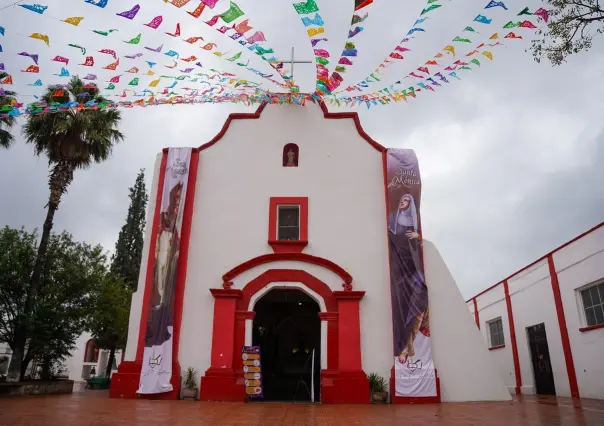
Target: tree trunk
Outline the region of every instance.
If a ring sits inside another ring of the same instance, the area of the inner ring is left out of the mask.
[[[112,377],[111,376],[112,366],[115,359],[115,355],[116,347],[112,346],[111,350],[110,348],[110,353],[108,361],[105,372],[105,376],[108,378]]]
[[[47,251],[55,213],[58,208],[62,196],[73,179],[73,166],[66,161],[60,161],[54,166],[49,178],[49,183],[50,195],[47,207],[47,215],[43,226],[43,230],[31,279],[31,284],[28,290],[23,312],[15,328],[15,346],[11,360],[7,377],[7,381],[12,382],[18,382],[21,376],[22,362],[26,341],[31,326],[34,303],[41,284],[41,278],[42,270]]]

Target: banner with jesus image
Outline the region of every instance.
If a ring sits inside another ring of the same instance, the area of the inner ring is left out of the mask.
[[[192,148],[170,148],[168,152],[161,202],[160,216],[153,262],[153,286],[151,299],[149,305],[142,308],[148,310],[146,330],[139,331],[145,333],[145,344],[138,394],[155,394],[173,391],[171,383],[172,369],[174,306],[180,243],[180,235],[182,224]]]
[[[428,290],[426,285],[424,272],[420,212],[421,180],[417,158],[413,150],[405,149],[387,149],[387,191],[388,237],[393,326],[395,381],[395,395],[399,397],[425,397],[437,395],[428,318]]]

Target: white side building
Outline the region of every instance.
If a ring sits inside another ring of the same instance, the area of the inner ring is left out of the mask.
[[[478,294],[466,302],[490,350],[490,356],[511,392],[527,394],[554,394],[558,396],[604,399],[604,222],[563,245],[500,282]]]

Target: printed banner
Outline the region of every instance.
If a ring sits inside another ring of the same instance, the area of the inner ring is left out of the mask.
[[[261,367],[260,346],[242,346],[242,352],[243,368],[246,391],[246,394],[249,399],[258,399],[263,398],[262,377]]]
[[[173,391],[170,381],[172,374],[173,332],[174,316],[174,302],[181,231],[192,148],[169,148],[166,166],[154,260],[153,286],[152,295],[148,308],[148,317],[145,336],[145,344],[139,388],[137,394],[155,394]]]
[[[387,149],[387,182],[388,234],[393,326],[395,376],[395,395],[401,397],[425,397],[437,395],[436,384],[431,348],[428,308],[428,290],[426,284],[423,263],[422,239],[420,215],[421,181],[417,157],[412,149]]]

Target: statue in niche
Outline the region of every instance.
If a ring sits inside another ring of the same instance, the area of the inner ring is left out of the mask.
[[[284,147],[283,154],[283,167],[298,167],[298,159],[299,150],[297,145],[292,143],[293,144],[288,144]]]

